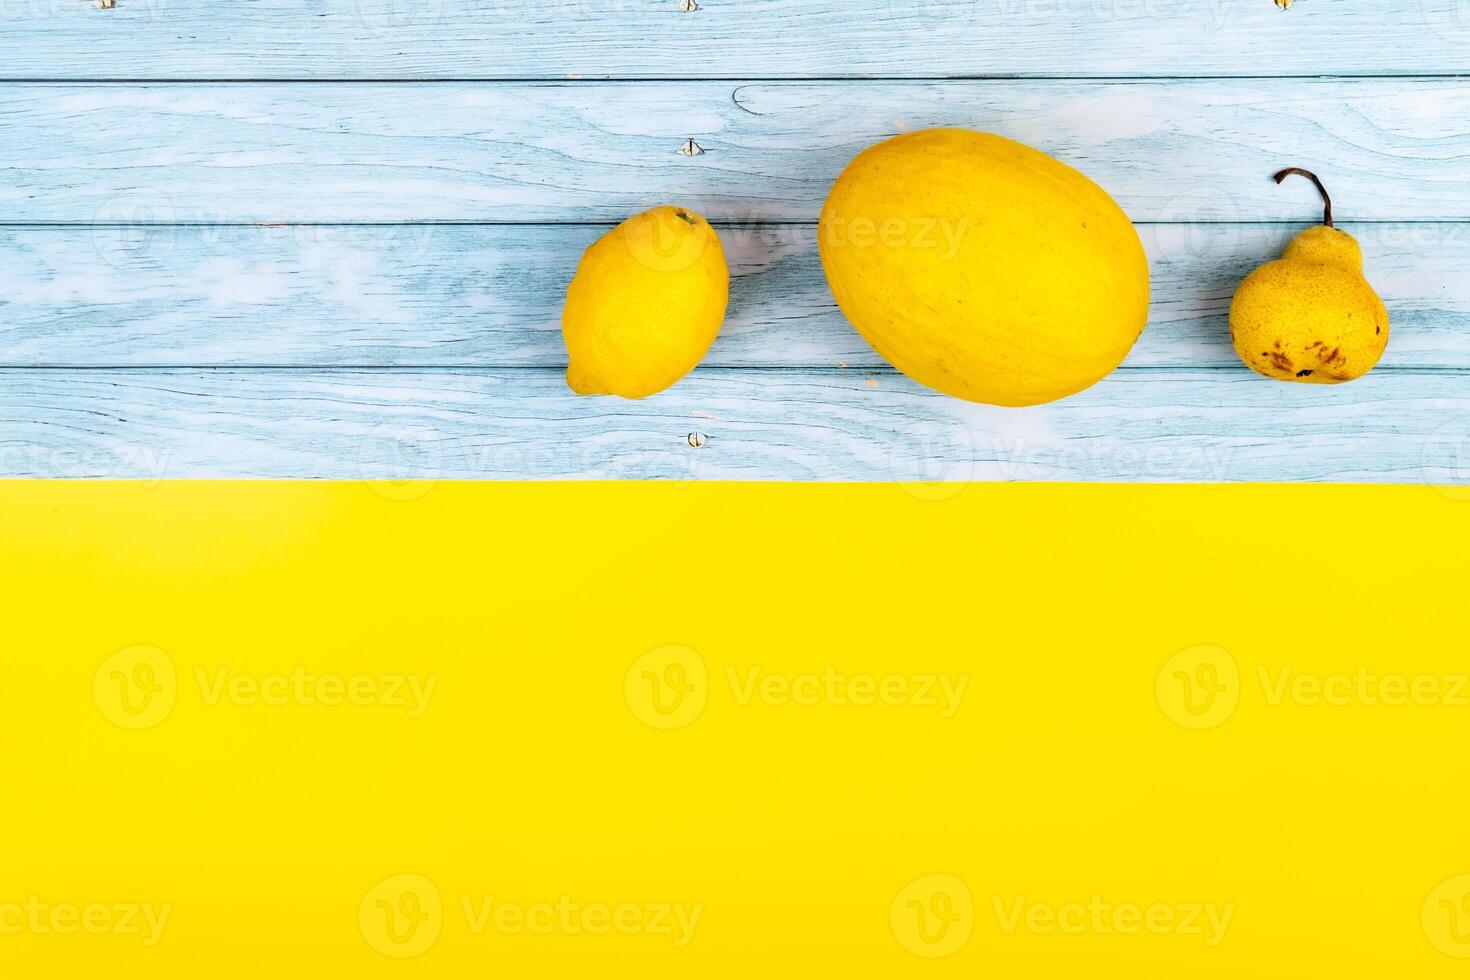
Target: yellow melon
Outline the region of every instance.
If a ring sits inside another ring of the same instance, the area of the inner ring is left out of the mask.
[[[1098,382],[1122,362],[1148,321],[1149,277],[1146,255],[1130,219],[1106,192],[1078,171],[1034,149],[999,136],[963,129],[933,129],[902,135],[873,146],[856,157],[836,181],[820,217],[819,244],[823,266],[837,303],[851,323],[883,357],[915,381],[959,398],[1005,406],[1033,405],[1065,397]]]

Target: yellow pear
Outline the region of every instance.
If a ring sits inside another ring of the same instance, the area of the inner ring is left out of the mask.
[[[660,206],[627,219],[587,249],[568,288],[562,323],[569,360],[566,383],[579,395],[609,394],[631,399],[642,398],[668,388],[691,371],[709,350],[721,327],[728,303],[729,273],[720,240],[706,219],[684,207]]]
[[[1333,227],[1331,200],[1318,177],[1300,168],[1286,168],[1273,176],[1278,184],[1292,173],[1308,178],[1316,185],[1324,201],[1324,223],[1300,233],[1284,251],[1282,258],[1258,267],[1238,286],[1228,314],[1233,347],[1244,363],[1260,374],[1277,380],[1333,384],[1356,379],[1374,367],[1385,350],[1389,335],[1389,317],[1385,306],[1364,277],[1361,251],[1354,237]]]

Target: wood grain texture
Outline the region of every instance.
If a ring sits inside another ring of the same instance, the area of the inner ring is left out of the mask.
[[[679,0],[620,0],[586,4],[563,0],[258,0],[225,4],[186,3],[181,0],[118,0],[110,11],[81,0],[9,0],[0,7],[0,74],[9,78],[428,78],[703,77],[1064,75],[1075,76],[1463,73],[1470,71],[1470,20],[1460,0],[1412,0],[1396,4],[1316,2],[1281,11],[1269,0],[903,0],[701,0],[690,13]]]
[[[632,0],[601,4],[408,0],[256,0],[220,5],[124,0],[106,11],[85,0],[0,0],[0,226],[0,476],[360,477],[384,494],[409,498],[427,490],[402,478],[893,479],[926,499],[945,499],[969,480],[1327,480],[1470,483],[1470,22],[1463,0],[1383,5],[1302,0],[1285,13],[1268,0]],[[1021,412],[970,405],[922,389],[883,366],[834,309],[819,270],[811,225],[836,173],[862,148],[894,132],[956,124],[1000,132],[1058,155],[1106,186],[1141,226],[1154,274],[1153,322],[1124,368],[1088,393]],[[669,392],[642,402],[573,398],[562,382],[560,296],[580,251],[613,220],[672,199],[719,221],[735,271],[730,321],[705,366]],[[1229,348],[1224,315],[1237,280],[1319,212],[1309,185],[1273,186],[1268,174],[1290,163],[1322,172],[1395,318],[1386,362],[1364,380],[1336,388],[1272,384],[1240,367]]]
[[[0,227],[0,366],[243,366],[554,367],[566,364],[559,323],[564,290],[582,251],[606,226],[401,225],[397,226],[298,226]],[[812,226],[735,226],[721,230],[733,276],[730,315],[705,364],[726,367],[873,367],[883,363],[835,308],[821,269]],[[1127,362],[1130,367],[1241,367],[1230,346],[1226,313],[1238,281],[1257,264],[1275,256],[1300,226],[1280,225],[1142,225],[1139,231],[1152,260],[1152,322]],[[1470,223],[1343,225],[1361,240],[1369,276],[1392,312],[1392,339],[1381,369],[1470,368]]]
[[[1470,78],[1456,79],[1269,80],[864,82],[750,83],[735,82],[342,84],[0,85],[0,140],[7,170],[0,184],[0,222],[165,223],[480,221],[613,221],[670,199],[723,222],[814,221],[835,177],[862,148],[897,132],[937,125],[960,125],[995,131],[1046,150],[1077,166],[1110,191],[1136,221],[1314,221],[1321,211],[1314,190],[1303,181],[1277,188],[1269,175],[1288,163],[1317,169],[1330,184],[1342,220],[1467,220],[1470,212]],[[689,157],[679,152],[691,138],[705,151]]]
[[[410,478],[545,479],[624,478],[940,481],[995,480],[1470,482],[1470,390],[1462,375],[1392,372],[1334,388],[1278,384],[1236,371],[1122,372],[1075,398],[1033,409],[1011,410],[972,405],[926,391],[896,375],[833,371],[702,370],[662,395],[639,402],[571,397],[558,372],[549,370],[274,372],[223,369],[212,371],[0,371],[0,471],[12,476],[119,477],[325,477],[392,481]],[[961,487],[919,485],[910,491],[940,499]],[[695,432],[705,436],[702,449],[689,445]],[[383,492],[418,492],[389,485]]]

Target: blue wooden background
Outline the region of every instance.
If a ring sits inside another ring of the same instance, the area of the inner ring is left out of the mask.
[[[959,481],[970,479],[1470,481],[1470,5],[1463,0],[1299,0],[1285,12],[1268,0],[506,0],[240,0],[219,4],[161,0],[0,0],[0,476],[620,478]],[[815,258],[814,218],[835,174],[865,145],[903,130],[943,124],[992,130],[1045,149],[1097,178],[1137,221],[1153,263],[1152,324],[1122,369],[1086,394],[1021,411],[970,405],[921,389],[886,367],[836,313]],[[564,388],[558,313],[580,250],[626,214],[666,201],[701,210],[720,227],[735,275],[729,321],[703,367],[668,392],[641,402],[575,398]],[[1385,361],[1366,379],[1336,388],[1276,384],[1249,373],[1230,351],[1225,314],[1236,282],[1320,213],[1308,183],[1271,184],[1269,174],[1287,164],[1320,172],[1394,319]]]

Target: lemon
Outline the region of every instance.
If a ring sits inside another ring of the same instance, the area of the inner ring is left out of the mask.
[[[961,129],[932,129],[898,136],[869,148],[854,159],[835,183],[820,217],[819,244],[824,270],[841,311],[879,354],[915,381],[959,398],[1004,406],[1033,405],[1076,393],[1103,378],[1123,360],[1148,321],[1149,277],[1146,255],[1129,218],[1103,190],[1078,171],[1030,147],[994,135]]]
[[[568,288],[562,323],[569,360],[567,383],[578,395],[613,395],[636,400],[662,391],[689,373],[707,353],[722,325],[728,303],[729,273],[719,236],[703,217],[683,207],[660,206],[627,219],[588,247]]]

